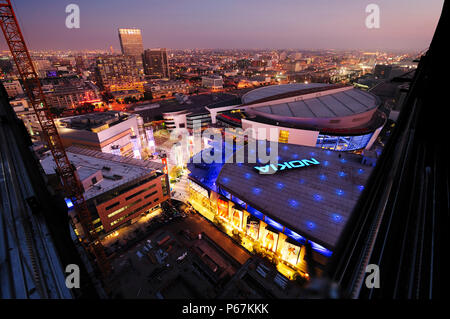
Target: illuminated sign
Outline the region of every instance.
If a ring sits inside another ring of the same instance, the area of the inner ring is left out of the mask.
[[[266,233],[264,237],[263,238],[263,247],[264,247],[268,250],[275,252],[276,250],[278,238],[278,234],[274,232],[267,230],[266,229]]]
[[[219,199],[217,201],[218,212],[219,216],[223,217],[224,218],[228,219],[228,201],[223,200]]]
[[[168,158],[164,157],[162,159],[162,163],[164,166],[164,170],[163,168],[164,174],[168,174],[168,166],[167,159]]]
[[[300,247],[296,245],[292,244],[288,242],[285,242],[283,246],[282,252],[282,256],[284,260],[291,264],[295,266],[298,262],[299,253],[300,251]]]
[[[258,170],[261,173],[268,173],[272,170],[274,172],[288,169],[292,169],[299,168],[311,165],[317,165],[321,163],[314,158],[310,158],[312,159],[294,160],[287,162],[275,164],[268,164],[264,166],[255,166],[254,168]]]
[[[259,233],[260,221],[256,219],[253,219],[249,216],[247,220],[247,234],[255,240],[257,240],[259,236]]]
[[[242,217],[243,215],[242,211],[234,209],[233,217],[232,222],[235,227],[242,229],[241,225],[242,221]]]
[[[70,209],[74,207],[73,202],[72,203],[71,199],[67,198],[65,198],[65,201],[68,208]]]

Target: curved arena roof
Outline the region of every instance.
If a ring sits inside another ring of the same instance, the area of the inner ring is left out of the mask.
[[[289,84],[266,86],[267,87],[258,88],[247,93],[242,96],[242,102],[245,104],[254,102],[260,99],[271,97],[277,95],[296,91],[306,89],[316,88],[330,86],[329,84],[321,83],[313,83],[309,84],[293,83],[294,84]]]
[[[259,116],[277,121],[295,123],[304,126],[338,128],[347,128],[361,126],[370,121],[380,104],[380,99],[371,93],[354,88],[350,86],[345,87],[328,84],[322,84],[315,83],[311,84],[296,84],[278,85],[261,88],[251,91],[242,97],[246,111],[251,115]]]

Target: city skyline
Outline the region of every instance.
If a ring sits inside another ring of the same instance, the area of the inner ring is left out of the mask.
[[[408,51],[425,49],[430,42],[442,7],[442,1],[436,0],[424,2],[415,1],[377,1],[380,8],[380,29],[368,29],[365,25],[367,2],[342,1],[333,4],[328,1],[319,1],[305,5],[297,1],[285,0],[277,3],[264,1],[247,1],[243,3],[232,1],[226,3],[208,2],[201,0],[186,2],[175,1],[168,3],[162,3],[151,1],[133,1],[125,9],[120,1],[98,1],[94,3],[82,0],[76,3],[80,9],[80,29],[69,29],[65,27],[65,8],[69,3],[62,2],[56,5],[48,0],[25,4],[26,0],[19,0],[14,2],[23,25],[23,32],[28,41],[30,50],[107,50],[112,46],[115,52],[120,52],[120,45],[117,36],[117,28],[138,28],[142,30],[144,48],[163,47],[170,49],[187,49],[191,48],[214,49],[259,49],[263,48],[284,49],[293,48],[303,50],[313,49],[362,50],[401,50]],[[0,49],[7,49],[5,43],[1,42]]]
[[[60,1],[0,0],[0,25],[4,39],[0,44],[0,275],[0,299],[68,299],[155,300],[168,317],[277,314],[282,313],[270,303],[290,299],[430,300],[444,297],[446,226],[450,200],[448,165],[443,128],[448,127],[444,113],[447,89],[441,75],[445,74],[450,13],[450,1],[436,0],[312,0],[232,0],[222,1],[202,0]],[[301,310],[301,303],[294,302],[291,310]],[[164,300],[177,300],[173,306]]]

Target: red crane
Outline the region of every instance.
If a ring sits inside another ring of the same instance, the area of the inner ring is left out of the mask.
[[[83,195],[84,191],[83,187],[79,179],[75,173],[75,169],[68,158],[55,125],[52,114],[48,106],[39,80],[22,34],[10,0],[0,0],[0,26],[2,30],[28,97],[42,129],[43,137],[49,148],[56,164],[58,172],[61,178],[63,188],[66,196],[72,200],[77,215],[84,232],[84,238],[83,243],[86,247],[90,248],[96,259],[101,273],[105,276],[110,272],[111,267],[97,234],[93,229],[91,215],[88,209]]]

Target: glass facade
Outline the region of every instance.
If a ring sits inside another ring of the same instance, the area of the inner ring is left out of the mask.
[[[362,149],[366,147],[373,134],[374,133],[368,133],[370,134],[351,136],[335,136],[329,135],[319,134],[316,144],[316,148],[317,147],[339,151],[350,151]]]

